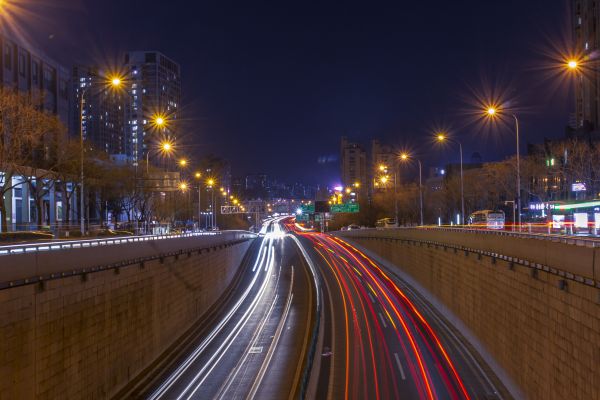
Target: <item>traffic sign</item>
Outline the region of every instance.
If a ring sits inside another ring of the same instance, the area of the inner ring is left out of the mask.
[[[357,213],[360,211],[359,204],[357,203],[345,203],[343,204],[337,204],[331,205],[331,212],[334,213]]]
[[[301,213],[302,214],[310,214],[315,213],[315,207],[314,203],[304,205],[303,203],[300,207]]]

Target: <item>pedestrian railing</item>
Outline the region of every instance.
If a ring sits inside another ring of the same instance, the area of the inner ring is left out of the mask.
[[[171,234],[114,237],[76,240],[59,240],[44,242],[20,243],[22,244],[8,245],[0,246],[0,256],[4,255],[35,252],[83,248],[90,247],[116,245],[170,239],[186,238],[200,236],[213,236],[222,234],[222,232],[197,232],[193,233]]]
[[[427,226],[414,226],[408,227],[387,228],[391,230],[416,229],[441,231],[475,233],[479,234],[503,236],[552,241],[567,244],[590,247],[600,247],[600,238],[584,237],[574,235],[552,234],[536,233],[498,230],[469,228],[451,227]]]

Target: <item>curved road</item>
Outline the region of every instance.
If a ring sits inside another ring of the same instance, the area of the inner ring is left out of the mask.
[[[316,398],[339,399],[369,399],[386,398],[427,399],[497,399],[510,397],[497,379],[461,339],[459,335],[421,297],[398,278],[387,271],[359,250],[341,239],[325,234],[304,231],[288,221],[288,229],[294,230],[318,268],[324,283],[324,308],[325,316],[323,350],[321,356],[321,365]]]
[[[208,319],[200,322],[187,338],[181,338],[187,343],[166,358],[170,360],[127,392],[120,394],[126,397],[157,399],[190,399],[295,398],[300,389],[309,346],[310,331],[314,317],[315,289],[310,271],[297,246],[287,237],[277,221],[268,221],[263,228],[262,234],[252,246],[242,266],[238,282],[234,286],[232,293],[226,294],[214,313]]]

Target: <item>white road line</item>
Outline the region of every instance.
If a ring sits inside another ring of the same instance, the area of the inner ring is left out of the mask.
[[[373,303],[374,303],[375,305],[376,301],[370,292],[369,294],[368,292],[368,295],[372,302]]]
[[[382,323],[385,329],[386,327],[387,329],[387,323],[386,325],[385,319],[381,313],[380,311],[378,314]]]
[[[235,305],[229,310],[227,314],[211,332],[208,336],[192,353],[174,372],[165,382],[161,384],[149,398],[151,400],[161,398],[169,388],[173,385],[175,381],[179,379],[191,364],[202,354],[206,347],[208,347],[212,341],[221,331],[245,301],[258,279],[260,273],[255,273],[253,278],[250,284]]]
[[[398,353],[394,353],[395,360],[396,362],[401,375],[402,380],[406,380],[405,374],[399,358]]]

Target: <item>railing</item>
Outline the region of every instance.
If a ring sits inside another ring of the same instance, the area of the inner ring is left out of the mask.
[[[91,239],[77,240],[59,240],[47,242],[36,242],[20,244],[0,246],[0,256],[4,255],[24,253],[70,249],[122,244],[135,243],[157,240],[184,238],[199,236],[211,236],[223,234],[221,232],[198,232],[196,233],[191,233],[168,235],[170,234],[135,236],[127,236]]]
[[[543,240],[588,247],[600,247],[600,238],[583,237],[572,235],[552,234],[536,233],[498,230],[486,229],[445,227],[433,226],[415,226],[411,227],[385,228],[391,230],[414,229],[462,232],[514,237]]]

